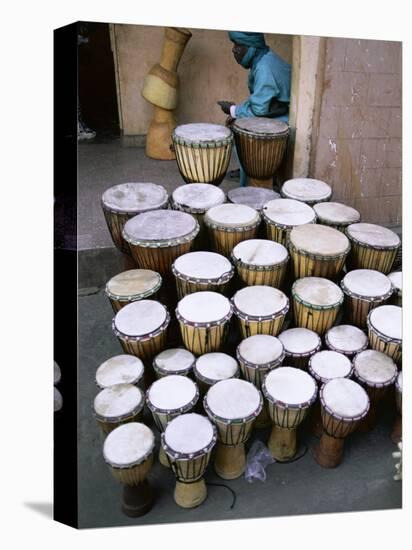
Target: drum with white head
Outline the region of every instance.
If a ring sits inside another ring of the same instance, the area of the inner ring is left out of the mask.
[[[309,373],[315,378],[319,386],[334,378],[350,378],[352,374],[352,362],[347,356],[335,351],[329,350],[321,350],[310,357],[308,367]]]
[[[194,374],[201,393],[203,395],[207,392],[210,387],[217,382],[222,380],[239,377],[239,366],[237,362],[234,358],[227,354],[219,352],[211,352],[198,357],[194,366]]]
[[[123,354],[112,357],[102,363],[97,369],[95,379],[97,385],[101,390],[118,384],[131,384],[141,386],[143,381],[144,369],[143,363],[139,358],[132,355]]]
[[[285,330],[278,335],[279,340],[281,341],[284,347],[285,355],[285,363],[301,369],[306,370],[308,365],[309,358],[321,348],[321,340],[318,334],[312,330],[298,327]]]
[[[111,278],[107,283],[105,289],[105,294],[109,299],[115,313],[129,303],[140,300],[150,298],[155,298],[162,284],[162,278],[159,273],[151,270],[141,269],[131,269],[118,274]]]
[[[360,221],[360,213],[355,209],[342,203],[332,202],[320,202],[313,205],[317,217],[318,223],[330,226],[340,231],[345,232],[346,227],[351,224],[356,223]]]
[[[273,190],[260,187],[255,187],[247,186],[245,187],[237,187],[228,191],[228,198],[230,202],[237,204],[243,204],[251,207],[260,212],[262,211],[264,205],[269,201],[280,197],[280,195]]]
[[[298,200],[310,205],[326,201],[329,201],[332,195],[332,188],[325,182],[311,178],[294,178],[284,182],[281,189],[281,196],[290,199]]]
[[[396,271],[389,274],[388,277],[391,282],[393,290],[393,304],[395,305],[402,306],[402,271]]]
[[[95,398],[93,405],[94,415],[97,421],[104,433],[108,433],[115,429],[119,425],[129,422],[135,422],[140,420],[145,402],[144,395],[141,389],[132,384],[126,383],[121,383],[106,388],[100,391]]]
[[[367,320],[369,342],[371,348],[382,352],[392,358],[396,363],[400,363],[402,358],[402,307],[391,305],[383,305],[375,308],[369,312]]]
[[[264,377],[268,371],[280,366],[284,359],[284,354],[283,345],[279,339],[273,336],[262,334],[258,334],[246,338],[237,346],[236,354],[241,370],[243,377],[247,380],[251,382],[260,389]]]
[[[351,243],[351,251],[348,257],[348,265],[350,269],[373,269],[386,274],[390,273],[391,269],[396,257],[398,248],[400,247],[400,238],[395,232],[389,229],[378,225],[367,223],[357,223],[347,226],[346,233]]]
[[[192,374],[195,361],[195,356],[189,351],[183,348],[172,348],[163,351],[154,358],[153,363],[153,367],[158,378],[174,374],[177,375],[187,376]]]
[[[368,337],[362,330],[355,326],[343,324],[333,327],[328,330],[325,335],[325,343],[328,349],[332,350],[345,355],[350,358],[368,347]]]
[[[316,222],[316,214],[312,207],[300,201],[290,199],[279,198],[270,201],[264,205],[262,213],[263,219],[266,225],[267,238],[286,246],[290,232],[293,228],[301,225],[312,224]]]

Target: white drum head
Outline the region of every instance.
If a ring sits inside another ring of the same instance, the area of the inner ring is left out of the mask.
[[[175,453],[188,454],[196,453],[208,447],[212,443],[215,433],[212,424],[208,418],[199,414],[193,413],[188,413],[177,417],[168,423],[164,433],[164,440],[169,449]]]
[[[270,335],[259,334],[248,337],[239,344],[238,349],[239,356],[247,362],[257,366],[275,362],[280,360],[283,355],[283,345],[278,338]]]
[[[316,224],[309,224],[304,226],[300,226],[293,228],[290,234],[290,241],[294,246],[298,250],[304,251],[314,255],[337,256],[346,253],[349,249],[349,240],[343,233],[338,230],[328,226]]]
[[[279,334],[278,336],[284,347],[286,353],[293,354],[306,354],[314,351],[321,345],[321,339],[317,333],[309,329],[299,327],[297,328],[288,329]]]
[[[288,250],[281,244],[273,241],[262,239],[250,239],[241,242],[234,247],[232,253],[234,258],[246,264],[254,266],[262,266],[277,265],[286,261],[288,257]]]
[[[164,371],[172,373],[176,373],[190,369],[194,364],[195,360],[195,356],[189,351],[183,348],[171,348],[163,351],[155,357],[154,362],[155,365]]]
[[[264,285],[247,286],[235,293],[233,300],[236,310],[242,315],[254,317],[265,317],[274,315],[285,309],[288,305],[288,300],[285,294],[278,289]]]
[[[388,275],[388,277],[390,280],[393,286],[396,290],[398,290],[402,291],[402,271],[396,271],[398,272],[393,272]]]
[[[168,195],[166,190],[163,186],[152,183],[123,183],[112,187],[105,191],[102,197],[103,204],[108,208],[118,212],[138,213],[158,209],[164,207],[168,199]]]
[[[323,387],[321,391],[323,401],[326,406],[334,415],[345,418],[353,419],[362,416],[366,412],[369,407],[369,399],[365,390],[358,383],[346,378],[339,378],[328,381]]]
[[[357,223],[348,226],[347,230],[348,236],[352,237],[362,244],[379,247],[387,247],[391,248],[396,247],[400,244],[400,238],[396,233],[389,229],[378,225],[367,223]]]
[[[113,296],[126,297],[144,295],[153,291],[159,287],[162,280],[160,274],[154,271],[146,269],[133,269],[122,272],[116,275],[109,280],[106,286],[106,291]]]
[[[343,301],[343,292],[336,284],[326,278],[316,277],[305,277],[295,281],[292,290],[292,294],[296,295],[298,299],[315,306],[333,306]]]
[[[194,217],[190,214],[184,212],[173,210],[157,210],[136,215],[125,223],[123,231],[125,239],[130,242],[137,241],[145,241],[149,242],[164,241],[171,241],[185,237],[194,232],[198,225]]]
[[[259,215],[256,210],[246,205],[240,204],[225,203],[224,204],[213,207],[206,212],[205,221],[209,221],[213,224],[224,227],[246,227],[258,223],[259,219]]]
[[[190,323],[211,323],[219,321],[228,316],[231,312],[231,308],[230,301],[225,297],[219,293],[207,291],[201,291],[187,295],[178,302],[177,309],[178,313],[182,318]]]
[[[217,253],[205,251],[196,251],[184,254],[177,258],[174,263],[175,270],[184,276],[189,278],[210,280],[214,279],[218,279],[229,273],[233,270],[232,265],[227,258]]]
[[[148,390],[147,395],[148,404],[152,405],[155,409],[172,411],[180,409],[187,406],[196,398],[197,392],[197,387],[195,383],[186,376],[176,375],[169,375],[154,382]]]
[[[332,224],[341,225],[351,224],[359,222],[360,218],[360,213],[355,209],[344,204],[333,202],[321,202],[313,206],[313,208],[320,221],[325,221]]]
[[[247,187],[239,187],[232,189],[228,192],[228,197],[231,203],[243,204],[251,207],[259,211],[262,210],[263,206],[269,201],[280,197],[280,195],[274,191],[269,189],[257,187],[245,186]]]
[[[380,351],[368,349],[358,354],[354,359],[354,367],[356,376],[368,385],[387,385],[394,382],[397,374],[397,368],[393,360],[388,356]]]
[[[323,350],[315,353],[310,359],[310,370],[315,377],[323,382],[336,378],[345,378],[350,375],[352,368],[352,362],[344,355],[335,351]]]
[[[188,142],[210,142],[226,140],[231,136],[231,131],[226,127],[222,125],[206,123],[192,123],[181,125],[176,127],[174,131],[175,136]]]
[[[325,200],[331,196],[332,190],[328,184],[320,180],[308,178],[294,178],[285,182],[282,187],[282,194],[291,199],[313,202]]]
[[[316,217],[315,211],[308,205],[302,202],[291,199],[278,198],[270,201],[264,205],[263,212],[265,215],[271,222],[285,226],[293,227],[313,222]]]
[[[342,285],[348,289],[353,295],[368,297],[381,297],[387,295],[391,290],[391,283],[388,277],[379,271],[368,269],[356,269],[346,274],[342,281]]]
[[[288,124],[282,121],[270,118],[264,117],[249,117],[237,119],[234,123],[234,127],[254,134],[265,135],[270,136],[271,135],[275,136],[279,134],[283,134],[287,132],[289,128]]]
[[[381,334],[389,338],[397,340],[402,340],[402,307],[391,305],[384,305],[377,307],[370,312],[368,318],[372,327],[376,329]]]
[[[297,406],[305,404],[314,400],[317,392],[317,387],[313,378],[307,373],[299,369],[291,367],[279,367],[269,372],[265,378],[264,384],[268,395],[274,400],[290,406]]]
[[[143,336],[152,333],[159,329],[166,320],[167,316],[167,312],[166,307],[154,300],[142,300],[128,304],[118,311],[114,319],[114,324],[116,329],[126,336],[135,337]]]
[[[103,389],[118,384],[135,384],[142,378],[144,371],[144,366],[142,360],[132,355],[122,354],[110,358],[99,366],[96,373],[96,382],[99,387]]]
[[[127,467],[140,462],[146,458],[154,448],[155,441],[153,431],[142,423],[133,422],[119,426],[109,433],[105,440],[103,448],[103,453],[105,461],[110,465],[116,467]]]
[[[217,381],[232,378],[238,373],[238,363],[234,358],[224,353],[218,352],[212,352],[200,356],[196,361],[195,369],[199,374],[201,376],[210,380]]]
[[[173,201],[182,207],[187,208],[191,210],[204,212],[211,207],[221,204],[225,202],[225,194],[220,188],[214,185],[206,183],[190,183],[178,187],[172,194]]]
[[[232,420],[238,420],[248,418],[259,412],[261,403],[261,395],[254,385],[249,382],[239,379],[231,378],[231,379],[219,381],[210,388],[207,393],[205,399],[207,405],[213,415],[229,421]]]
[[[136,411],[142,406],[144,398],[142,391],[134,385],[130,384],[117,384],[104,389],[95,397],[94,404],[95,413],[102,419],[114,419],[126,416]]]
[[[327,340],[330,344],[333,347],[344,353],[354,353],[362,350],[366,348],[368,344],[368,339],[366,334],[359,328],[351,325],[338,325],[328,330],[327,335]]]

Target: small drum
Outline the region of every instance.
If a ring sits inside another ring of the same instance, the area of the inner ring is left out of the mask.
[[[392,431],[391,436],[392,441],[397,444],[402,440],[402,402],[403,380],[403,375],[401,370],[398,375],[395,382],[395,393],[397,413],[393,427]]]
[[[234,268],[227,258],[217,253],[204,251],[198,251],[185,254],[177,258],[172,266],[172,272],[175,278],[178,297],[180,299],[189,294],[200,291],[212,291],[227,295],[229,291],[231,281],[234,274]]]
[[[314,379],[307,373],[292,367],[280,367],[268,373],[265,378],[262,385],[262,392],[267,402],[268,410],[273,426],[268,443],[268,447],[273,457],[280,462],[291,460],[297,453],[297,429],[306,416],[317,395],[317,387]]]
[[[281,189],[281,196],[285,198],[297,200],[304,202],[309,205],[313,205],[322,202],[329,201],[332,195],[332,189],[328,184],[320,180],[308,178],[294,178],[284,182]]]
[[[144,403],[145,402],[144,395],[141,389],[132,384],[123,383],[114,385],[104,389],[98,393],[94,400],[94,415],[103,432],[107,434],[113,430],[118,426],[130,422],[135,422],[141,420]]]
[[[309,276],[315,276],[336,279],[343,269],[350,247],[349,241],[345,235],[336,229],[327,226],[316,224],[308,224],[308,225],[296,227],[290,232],[289,239],[289,250],[291,257],[295,278],[301,278]]]
[[[295,281],[292,287],[292,298],[295,322],[296,326],[310,329],[322,335],[333,326],[335,322],[344,299],[343,293],[339,286],[327,279],[319,277],[305,277]]]
[[[150,300],[143,300],[131,303],[121,309],[115,316],[112,322],[112,329],[114,333],[118,338],[123,349],[126,353],[134,355],[143,360],[151,360],[154,356],[165,348],[167,336],[167,329],[170,322],[170,316],[165,306],[156,301]]]
[[[215,251],[229,257],[233,249],[239,242],[256,237],[260,221],[260,214],[254,209],[246,205],[228,203],[209,209],[205,215],[204,221],[208,229],[210,241]]]
[[[366,392],[358,383],[346,378],[337,378],[329,381],[320,388],[320,396],[323,431],[319,444],[314,453],[315,459],[322,467],[333,468],[339,465],[342,461],[344,444],[344,439],[357,428],[361,420],[365,417],[369,410],[370,405],[368,396]]]
[[[192,508],[201,504],[207,497],[207,490],[203,476],[210,460],[212,450],[216,443],[217,437],[215,426],[204,416],[194,413],[188,413],[180,416],[170,421],[161,437],[161,444],[176,479],[176,484],[174,492],[174,501],[183,508]]]
[[[236,147],[240,163],[244,171],[250,179],[249,186],[263,187],[271,189],[273,185],[272,180],[282,161],[286,150],[289,133],[289,126],[283,121],[262,117],[248,117],[235,120],[232,125]]]
[[[111,278],[106,285],[105,292],[111,303],[113,310],[116,313],[124,306],[132,302],[148,298],[155,298],[162,284],[162,279],[159,273],[151,270],[141,269],[131,269],[118,274]]]
[[[229,322],[233,313],[233,308],[229,300],[219,293],[206,291],[192,293],[186,296],[179,301],[176,309],[176,316],[178,320],[183,341],[186,348],[196,355],[201,355],[209,352],[220,351],[226,340],[229,328]]]
[[[187,376],[192,374],[195,361],[195,356],[188,350],[181,348],[171,348],[163,351],[154,358],[153,363],[153,367],[158,379],[172,374],[176,375]]]
[[[122,509],[123,513],[131,517],[138,517],[144,515],[152,508],[154,500],[152,489],[147,479],[153,464],[153,452],[155,441],[153,432],[144,424],[134,422],[120,426],[114,430],[106,437],[103,448],[103,456],[115,479],[123,484]]]
[[[268,189],[260,187],[253,187],[247,186],[245,187],[237,187],[228,191],[228,199],[231,203],[247,205],[253,208],[259,212],[261,212],[265,204],[273,199],[280,198],[280,195],[271,189]]]
[[[244,444],[250,437],[256,419],[260,413],[263,405],[262,395],[254,385],[246,381],[233,378],[217,382],[209,389],[204,399],[204,408],[211,421],[216,425],[218,433],[218,442],[216,454],[214,461],[214,468],[218,476],[224,479],[235,479],[241,476],[245,470],[246,460]]]
[[[199,225],[193,216],[184,212],[172,210],[157,210],[137,215],[125,223],[123,230],[123,237],[130,247],[131,254],[139,267],[156,271],[162,274],[169,274],[173,262],[177,257],[191,250],[195,238],[199,232]]]
[[[402,357],[402,308],[398,306],[388,305],[383,305],[372,310],[369,314],[367,320],[369,343],[371,348],[383,352],[394,360],[398,365],[401,361]]]
[[[350,358],[368,348],[368,339],[365,333],[357,327],[350,325],[339,325],[328,330],[325,335],[325,343],[327,348],[331,350],[345,355]]]
[[[219,352],[213,352],[202,355],[197,359],[194,368],[194,373],[201,395],[204,396],[211,386],[219,381],[231,378],[239,378],[239,367],[237,362],[234,358],[227,354]]]
[[[266,285],[281,289],[286,273],[289,259],[289,255],[287,249],[279,243],[263,239],[251,239],[242,242],[235,246],[231,254],[231,258],[237,270],[238,275],[242,282],[249,286],[258,285]]]
[[[394,383],[397,377],[398,372],[395,363],[390,357],[379,351],[369,349],[357,354],[353,361],[354,369],[354,377],[364,388],[368,394],[370,401],[370,408],[368,413],[362,421],[359,427],[360,431],[368,431],[374,428],[376,424],[378,411],[380,404],[390,388]]]
[[[130,218],[140,213],[148,211],[166,208],[168,203],[168,195],[166,189],[160,185],[149,183],[123,183],[112,187],[105,191],[102,197],[101,204],[108,228],[115,246],[121,251],[126,253],[130,253],[129,248],[122,235],[123,226]]]
[[[287,364],[303,370],[307,370],[310,357],[315,353],[321,349],[321,340],[318,334],[310,329],[302,328],[292,328],[284,331],[278,335],[284,347],[285,355],[285,363]]]
[[[119,384],[131,384],[141,387],[143,382],[144,368],[143,362],[137,357],[131,355],[122,354],[110,358],[101,364],[97,369],[95,378],[96,384],[101,390]]]
[[[348,266],[352,269],[373,269],[386,274],[390,272],[400,246],[400,238],[396,233],[389,229],[374,224],[366,223],[358,223],[347,226],[346,233],[351,243],[351,251],[348,257]]]
[[[172,133],[172,138],[179,172],[186,183],[209,183],[215,185],[219,185],[224,178],[227,171],[231,155],[233,139],[233,135],[230,129],[222,125],[203,123],[197,123],[177,126]]]
[[[276,199],[270,201],[264,205],[262,213],[263,219],[266,225],[267,238],[286,246],[290,232],[293,228],[298,226],[316,222],[316,215],[313,208],[297,200],[285,199]]]
[[[256,334],[265,334],[275,336],[279,333],[282,327],[287,313],[289,309],[289,301],[286,295],[278,289],[268,286],[259,285],[255,286],[249,286],[240,290],[233,296],[232,300],[234,308],[234,314],[237,319],[239,328],[243,339]]]
[[[321,202],[313,205],[313,207],[316,213],[318,223],[324,225],[330,226],[342,232],[344,232],[349,225],[360,221],[360,213],[355,209],[344,204],[333,202]]]
[[[387,276],[375,270],[367,269],[359,269],[348,272],[340,283],[345,296],[345,316],[349,322],[361,328],[366,328],[367,317],[369,312],[374,308],[388,301],[393,292],[391,283]]]
[[[393,290],[393,304],[398,306],[402,306],[402,271],[397,271],[389,274],[388,277],[391,282]]]

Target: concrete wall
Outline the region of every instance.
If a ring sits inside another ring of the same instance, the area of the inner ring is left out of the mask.
[[[232,45],[226,32],[220,31],[190,29],[193,35],[187,44],[178,69],[180,80],[180,101],[176,113],[179,123],[196,122],[204,122],[223,123],[225,116],[215,101],[222,100],[232,100],[238,103],[248,96],[247,81],[248,72],[236,63],[231,52]],[[160,58],[164,31],[163,27],[156,27],[132,25],[111,25],[112,45],[116,67],[120,118],[120,124],[124,135],[145,135],[152,115],[152,106],[143,99],[140,93],[145,75],[148,71]],[[292,61],[292,36],[267,34],[266,38],[268,45],[288,62]]]
[[[401,43],[380,41],[327,38],[324,59],[324,71],[318,83],[319,109],[314,114],[312,138],[312,152],[310,161],[310,175],[326,181],[332,185],[334,198],[356,207],[365,221],[395,226],[401,224],[401,168],[402,164],[401,147],[401,102],[402,98],[401,63]]]

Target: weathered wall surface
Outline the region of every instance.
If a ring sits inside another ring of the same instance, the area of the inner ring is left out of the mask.
[[[364,221],[395,226],[401,224],[401,168],[402,164],[401,147],[401,103],[402,97],[401,64],[401,43],[380,41],[328,38],[326,44],[324,75],[320,83],[320,108],[313,121],[312,148],[310,174],[314,177],[326,181],[332,185],[334,199],[350,204],[359,210]]]
[[[187,45],[178,68],[180,79],[180,90],[179,103],[176,113],[179,123],[196,122],[206,122],[221,123],[226,119],[216,101],[224,99],[239,102],[248,96],[247,81],[248,72],[236,63],[231,52],[232,46],[226,32],[221,31],[190,29],[193,35]],[[164,31],[163,27],[156,27],[132,25],[112,25],[112,42],[117,74],[118,95],[121,114],[121,125],[124,135],[145,135],[152,115],[152,106],[141,97],[141,90],[144,78],[149,69],[160,60]],[[266,34],[266,40],[269,46],[288,62],[292,61],[292,36]]]

